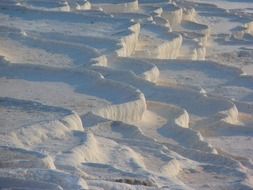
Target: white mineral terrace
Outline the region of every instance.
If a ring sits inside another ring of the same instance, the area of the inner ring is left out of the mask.
[[[7,190],[186,190],[253,190],[253,0],[65,0],[0,0],[0,189]]]

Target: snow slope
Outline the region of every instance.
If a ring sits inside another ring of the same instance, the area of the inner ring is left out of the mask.
[[[219,0],[209,1],[187,0],[15,0],[0,0],[0,189],[73,190],[93,189],[116,190],[150,190],[163,189],[174,190],[209,189],[244,190],[253,189],[253,137],[253,42],[253,3],[249,0]]]

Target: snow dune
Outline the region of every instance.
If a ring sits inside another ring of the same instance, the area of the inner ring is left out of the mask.
[[[252,189],[253,159],[253,137],[253,65],[252,61],[253,15],[249,10],[253,5],[250,1],[239,1],[217,0],[212,2],[193,0],[63,0],[1,0],[0,6],[0,189],[55,189],[59,190],[98,189],[110,190],[120,189],[132,190],[180,189],[184,190],[199,189]]]

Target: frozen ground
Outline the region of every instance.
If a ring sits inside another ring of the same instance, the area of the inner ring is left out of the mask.
[[[0,189],[23,190],[76,190],[80,189],[99,190],[154,190],[158,189],[179,190],[199,189],[204,190],[253,190],[253,34],[253,3],[249,0],[215,0],[211,1],[199,0],[26,0],[0,0]]]

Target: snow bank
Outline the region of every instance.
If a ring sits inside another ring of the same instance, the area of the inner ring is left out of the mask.
[[[117,0],[112,1],[98,0],[91,0],[92,7],[95,8],[101,8],[106,12],[130,12],[137,11],[139,9],[138,4],[138,0],[117,1]]]
[[[29,186],[33,189],[34,189],[38,188],[34,184],[36,181],[48,183],[46,184],[54,184],[58,185],[58,189],[66,189],[71,190],[84,189],[88,189],[87,183],[81,178],[80,177],[71,175],[67,173],[55,170],[40,169],[36,168],[26,169],[18,168],[16,169],[10,169],[6,170],[2,169],[0,171],[0,177],[7,177],[12,179],[12,181],[16,181],[13,179],[21,179],[27,182],[28,183],[32,181],[33,185],[28,185],[29,188]],[[22,184],[20,184],[16,184],[13,186],[18,186]],[[27,189],[27,185],[26,188],[24,189]]]
[[[134,52],[136,45],[137,44],[140,31],[140,24],[138,23],[133,23],[128,29],[128,31],[124,32],[127,34],[120,38],[120,43],[122,47],[122,48],[116,51],[117,56],[120,56],[125,57],[129,56]]]
[[[53,160],[51,156],[42,154],[42,153],[27,150],[19,148],[14,148],[6,146],[0,146],[1,153],[0,158],[0,163],[1,161],[0,168],[40,168],[55,169],[54,161]]]
[[[172,159],[172,160],[168,162],[168,164],[161,168],[161,173],[165,175],[168,175],[172,177],[176,177],[180,172],[181,170],[182,172],[182,168],[178,160],[174,159]]]
[[[183,15],[182,20],[195,21],[196,19],[197,13],[195,9],[193,8],[189,8],[191,9],[183,9]]]
[[[15,45],[16,49],[16,53],[14,56],[12,53],[6,54],[7,58],[10,62],[21,63],[27,63],[44,65],[48,65],[50,61],[50,65],[58,67],[74,67],[86,64],[89,65],[95,64],[105,66],[107,65],[107,56],[103,55],[96,49],[85,44],[62,41],[66,39],[55,40],[53,37],[47,39],[46,35],[38,35],[27,32],[21,31],[18,33],[8,33],[6,36],[6,47],[3,47],[3,51],[6,52],[10,51]],[[17,40],[14,44],[13,40]],[[60,56],[63,59],[59,59]]]
[[[141,29],[140,40],[144,45],[137,48],[137,51],[135,55],[137,57],[153,58],[164,59],[176,59],[179,54],[182,43],[182,37],[180,34],[176,33],[170,32],[170,28],[159,25],[153,24],[145,24]],[[150,37],[152,33],[153,37]]]
[[[67,168],[75,167],[75,168],[79,167],[84,163],[94,163],[107,164],[111,164],[115,167],[121,168],[125,166],[124,162],[128,163],[126,161],[122,162],[122,160],[131,160],[131,162],[137,165],[142,168],[145,168],[142,158],[142,156],[129,147],[124,145],[120,145],[115,141],[102,137],[96,136],[91,132],[83,133],[83,140],[81,145],[75,147],[71,150],[58,155],[56,159],[56,165],[62,168],[69,169]],[[111,158],[113,152],[115,157],[117,156],[118,160],[113,160],[115,161],[110,160]]]
[[[92,133],[84,133],[82,139],[83,137],[83,141],[81,145],[75,147],[70,151],[62,154],[56,157],[56,165],[61,168],[67,165],[68,166],[76,167],[85,162],[94,162],[103,163],[107,158],[105,154],[102,154],[102,153],[96,139]]]
[[[10,143],[14,146],[21,147],[32,147],[36,145],[37,144],[42,143],[48,139],[53,138],[62,139],[66,138],[66,137],[72,130],[83,131],[83,128],[80,117],[75,113],[68,115],[60,120],[49,121],[49,122],[38,123],[30,126],[26,126],[19,129],[10,133],[7,137],[7,138],[6,142]]]
[[[232,103],[232,107],[229,109],[225,111],[221,112],[220,113],[225,117],[222,120],[228,123],[233,124],[237,124],[239,120],[238,119],[238,110],[235,104]]]
[[[217,154],[217,152],[212,146],[212,145],[205,141],[203,137],[200,132],[194,130],[190,128],[186,128],[178,125],[175,123],[175,125],[168,125],[167,131],[168,130],[169,130],[171,135],[175,136],[175,140],[183,146],[186,147],[193,149],[200,150],[200,151],[212,153]],[[184,118],[184,121],[188,119]],[[184,117],[186,116],[182,116]],[[178,122],[177,120],[176,122]]]
[[[189,128],[189,116],[188,112],[184,109],[182,111],[184,112],[175,119],[175,123],[179,126],[183,127],[184,128]]]
[[[72,69],[62,69],[43,66],[36,66],[32,65],[27,67],[23,65],[11,65],[7,64],[2,68],[8,71],[12,70],[14,66],[16,71],[22,70],[23,73],[27,73],[27,75],[33,73],[33,75],[27,77],[28,80],[35,81],[36,85],[36,77],[39,77],[39,81],[62,81],[67,84],[71,85],[75,84],[75,90],[81,90],[84,95],[95,96],[102,99],[107,101],[105,108],[96,106],[88,110],[88,111],[92,110],[94,114],[95,113],[103,117],[114,120],[133,121],[141,119],[143,113],[146,109],[145,97],[140,91],[133,87],[129,85],[122,83],[110,80],[105,79],[100,73],[93,71],[80,68],[79,71]],[[56,103],[52,100],[44,100],[47,102],[54,105]],[[33,85],[30,89],[33,90],[38,87]],[[55,121],[56,125],[61,124],[61,122]],[[62,132],[60,131],[55,131],[56,134]],[[33,96],[34,95],[29,93],[32,99]],[[73,119],[77,122],[77,118]],[[67,127],[63,125],[62,128]],[[38,140],[43,137],[39,137]],[[73,117],[76,115],[74,113]],[[45,134],[40,134],[43,136]]]
[[[101,94],[100,97],[101,96],[105,99],[107,99],[113,103],[104,107],[96,108],[91,111],[94,114],[111,120],[128,121],[136,121],[141,119],[143,114],[146,109],[146,103],[145,99],[144,94],[135,88],[127,84],[107,79],[104,79],[102,75],[99,77],[94,81],[93,82],[97,89],[92,92],[92,93],[96,92],[97,93],[103,93],[103,90],[107,91],[106,95]],[[108,93],[108,88],[110,89]]]
[[[78,114],[77,113],[73,113],[73,114],[65,116],[65,117],[60,120],[60,122],[62,122],[65,126],[66,127],[71,130],[83,131],[83,127],[82,122]]]
[[[0,115],[5,127],[0,129],[0,184],[7,188],[28,189],[67,189],[71,190],[84,189],[154,189],[169,188],[174,189],[209,188],[213,186],[230,189],[244,187],[240,185],[247,176],[250,159],[246,156],[234,153],[228,149],[236,149],[233,144],[243,138],[247,140],[249,133],[253,131],[248,127],[252,122],[252,80],[235,74],[227,67],[215,65],[206,61],[189,61],[189,59],[205,60],[207,48],[211,48],[212,58],[219,59],[227,59],[234,58],[216,56],[219,51],[233,48],[227,40],[227,32],[242,30],[240,46],[249,45],[242,43],[252,40],[253,24],[249,23],[243,27],[235,27],[238,20],[247,21],[249,17],[239,10],[226,10],[210,4],[172,0],[4,0],[0,0],[1,12],[1,52],[6,58],[0,65],[0,74],[1,96],[6,98],[0,98],[0,112],[2,105],[3,111]],[[226,49],[221,49],[216,46],[207,46],[209,34],[209,26],[214,26],[213,37]],[[250,50],[245,48],[234,54],[247,59]],[[79,115],[69,109],[75,110],[83,115],[82,119],[88,125],[85,130]],[[196,22],[196,16],[209,25],[204,25]],[[14,105],[9,99],[19,99]],[[205,177],[210,178],[210,184],[205,183]],[[26,185],[16,187],[21,180]],[[177,61],[178,56],[186,60]],[[46,152],[47,156],[36,151]],[[5,145],[19,148],[2,147]],[[209,143],[213,143],[217,150]],[[216,143],[216,138],[221,144]]]
[[[157,68],[154,64],[150,70],[146,71],[140,75],[143,79],[151,82],[155,82],[154,83],[158,80],[159,76],[160,73],[158,68]]]
[[[210,29],[208,25],[202,24],[199,23],[193,20],[194,21],[188,20],[183,20],[181,24],[183,28],[189,30],[198,34],[202,34],[208,36],[209,36],[210,32]]]
[[[85,0],[78,0],[76,4],[76,5],[75,9],[80,10],[90,10],[91,8],[91,3],[89,1]]]
[[[91,111],[93,113],[107,119],[120,121],[131,122],[141,120],[144,112],[146,109],[146,103],[144,95],[141,92],[137,91],[136,92],[135,96],[134,94],[135,99],[125,103],[119,104],[109,105],[105,107]]]
[[[200,40],[196,39],[194,41],[190,40],[184,40],[185,44],[183,43],[181,50],[182,50],[181,54],[182,54],[180,58],[182,59],[197,60],[205,60],[206,54],[206,47],[202,45],[202,44],[198,42]]]
[[[92,58],[89,63],[90,65],[94,65],[107,66],[108,62],[107,57],[104,55],[102,55],[95,58]]]
[[[171,33],[171,29],[169,28],[171,28],[170,24],[168,20],[163,18],[164,17],[158,16],[154,16],[153,19],[155,24],[163,26],[168,27],[168,28]]]
[[[173,4],[169,4],[163,7],[163,11],[161,16],[168,20],[170,24],[172,27],[176,25],[180,24],[183,18],[183,12],[182,8],[179,7]]]
[[[148,102],[148,107],[150,107],[152,111],[167,120],[165,125],[161,128],[158,130],[161,135],[172,139],[182,146],[206,152],[209,152],[216,153],[216,150],[208,143],[207,143],[199,132],[189,128],[189,122],[190,120],[188,112],[184,109],[180,107],[174,105],[163,103],[157,102],[150,101],[152,102]]]
[[[179,33],[178,35],[174,35],[176,36],[169,42],[166,42],[162,44],[158,47],[158,49],[156,53],[158,55],[155,57],[162,59],[174,59],[178,57],[179,53],[182,43],[182,37]]]
[[[117,58],[115,59],[110,61],[109,65],[108,66],[114,69],[126,71],[132,70],[130,71],[133,72],[138,76],[145,80],[152,82],[156,82],[158,80],[159,76],[159,69],[153,64],[149,62],[143,61],[141,59],[127,58]]]
[[[192,60],[205,60],[206,54],[206,48],[203,46],[199,46],[195,48],[194,49],[192,57]]]

